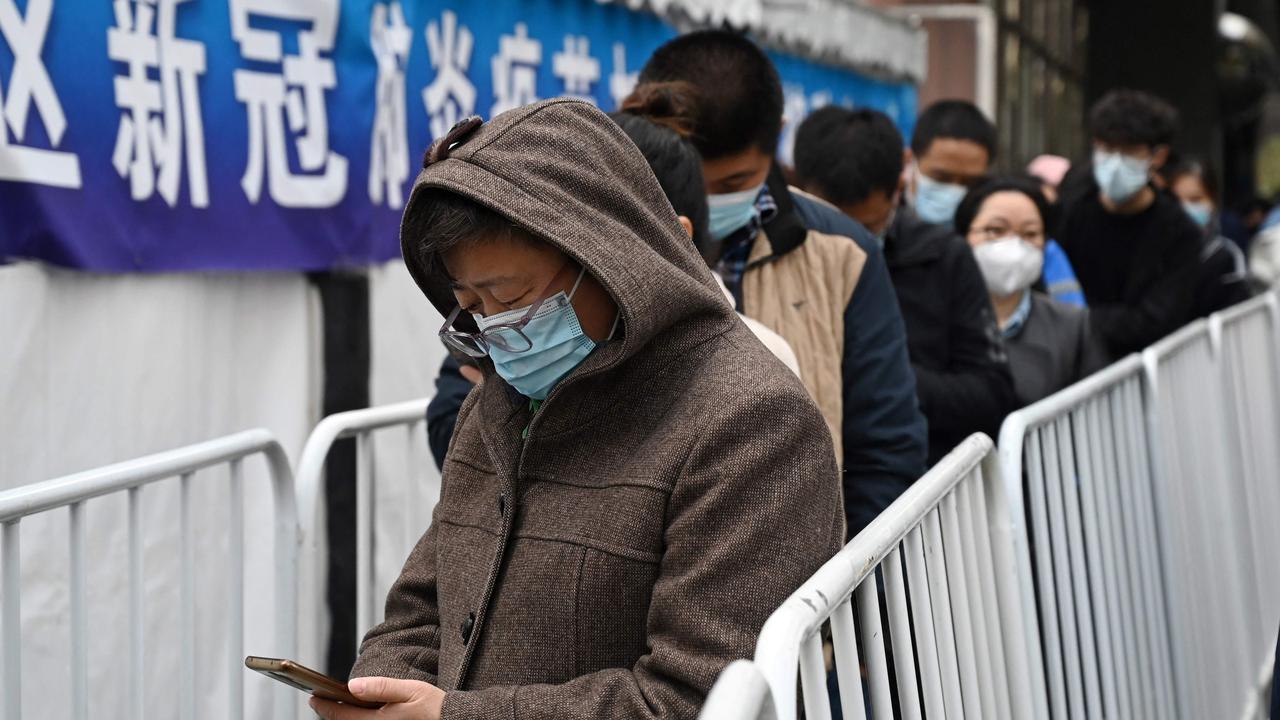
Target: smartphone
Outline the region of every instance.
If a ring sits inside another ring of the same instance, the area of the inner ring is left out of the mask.
[[[303,666],[290,660],[250,656],[245,657],[246,667],[302,691],[323,699],[336,701],[358,707],[373,709],[382,707],[382,703],[373,703],[360,700],[350,693],[345,683]]]

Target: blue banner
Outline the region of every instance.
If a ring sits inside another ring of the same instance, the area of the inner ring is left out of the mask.
[[[0,259],[33,258],[71,267],[111,272],[232,269],[303,270],[362,265],[397,257],[399,213],[429,141],[467,114],[491,115],[546,96],[579,95],[610,111],[629,92],[647,56],[676,31],[653,15],[591,0],[392,1],[368,0],[0,0]],[[810,109],[828,103],[877,107],[888,112],[909,132],[917,97],[912,85],[882,82],[782,53],[771,53],[784,81],[790,132]],[[789,158],[789,132],[779,153]]]

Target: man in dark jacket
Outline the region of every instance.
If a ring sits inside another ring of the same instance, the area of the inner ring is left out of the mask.
[[[944,227],[923,222],[910,208],[898,208],[904,162],[902,138],[892,121],[881,112],[828,106],[811,114],[798,129],[794,156],[798,185],[828,201],[884,239],[885,258],[906,325],[909,351],[922,407],[929,424],[929,461],[934,464],[972,432],[984,432],[996,438],[1002,418],[1014,409],[1015,401],[1011,374],[999,337],[985,283],[966,241]]]
[[[926,426],[917,404],[902,320],[880,248],[866,230],[827,204],[788,188],[773,160],[782,124],[782,89],[776,70],[763,52],[745,37],[725,31],[703,31],[678,37],[658,49],[640,72],[640,83],[680,83],[691,89],[694,97],[693,140],[702,157],[711,215],[710,234],[721,246],[717,268],[738,302],[738,309],[785,337],[797,355],[804,383],[823,410],[843,459],[845,503],[850,535],[861,529],[924,472],[927,447]]]
[[[1199,230],[1172,195],[1155,189],[1150,177],[1165,164],[1176,129],[1177,113],[1164,101],[1142,92],[1121,90],[1108,93],[1091,109],[1090,128],[1094,145],[1092,172],[1087,191],[1066,209],[1060,240],[1076,271],[1091,310],[1091,323],[1113,359],[1139,351],[1193,319],[1202,243]]]

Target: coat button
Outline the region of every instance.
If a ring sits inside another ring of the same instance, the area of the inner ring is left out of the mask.
[[[473,612],[468,614],[467,618],[463,620],[460,630],[461,634],[461,638],[464,645],[468,644],[470,638],[474,629],[475,621],[475,614]]]

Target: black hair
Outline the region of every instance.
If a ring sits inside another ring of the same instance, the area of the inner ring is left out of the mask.
[[[441,256],[455,247],[469,243],[511,238],[532,241],[533,236],[493,209],[454,192],[437,188],[425,188],[420,190],[404,216],[402,234],[412,239],[407,249],[405,261],[425,275],[447,279],[447,273],[441,261]]]
[[[989,164],[994,163],[997,153],[997,131],[995,125],[972,103],[961,100],[941,100],[930,105],[918,118],[910,145],[917,158],[926,154],[936,139],[955,139],[973,142],[987,150]]]
[[[1178,130],[1179,117],[1176,110],[1164,100],[1145,92],[1126,89],[1111,90],[1094,104],[1089,113],[1089,130],[1093,139],[1112,146],[1144,146],[1153,149],[1159,145],[1171,145]]]
[[[1051,213],[1049,204],[1042,192],[1040,182],[1024,177],[1009,176],[991,178],[978,185],[968,193],[957,208],[954,220],[955,230],[964,237],[969,233],[972,223],[988,198],[997,193],[1009,191],[1018,192],[1028,197],[1035,205],[1045,227],[1046,234],[1052,232],[1049,223]]]
[[[1199,178],[1207,194],[1216,206],[1220,203],[1219,189],[1214,168],[1206,161],[1193,156],[1180,156],[1173,159],[1160,169],[1160,173],[1170,191],[1175,183],[1181,178],[1188,175],[1193,175]]]
[[[641,150],[676,213],[689,218],[693,226],[693,242],[705,258],[719,256],[709,233],[709,212],[699,153],[689,140],[693,99],[691,89],[686,83],[649,83],[638,87],[634,93],[623,101],[621,110],[609,115]]]
[[[783,92],[776,69],[761,48],[744,36],[727,30],[705,30],[678,36],[656,49],[639,74],[639,83],[684,81],[696,91],[692,141],[704,159],[714,159],[756,147],[771,157],[776,150],[782,126],[783,110]]]
[[[796,179],[802,185],[814,188],[826,199],[839,205],[862,202],[874,192],[882,191],[891,198],[899,186],[903,165],[903,138],[889,117],[878,111],[867,109],[852,110],[836,106],[827,106],[810,113],[797,130],[794,157]]]

